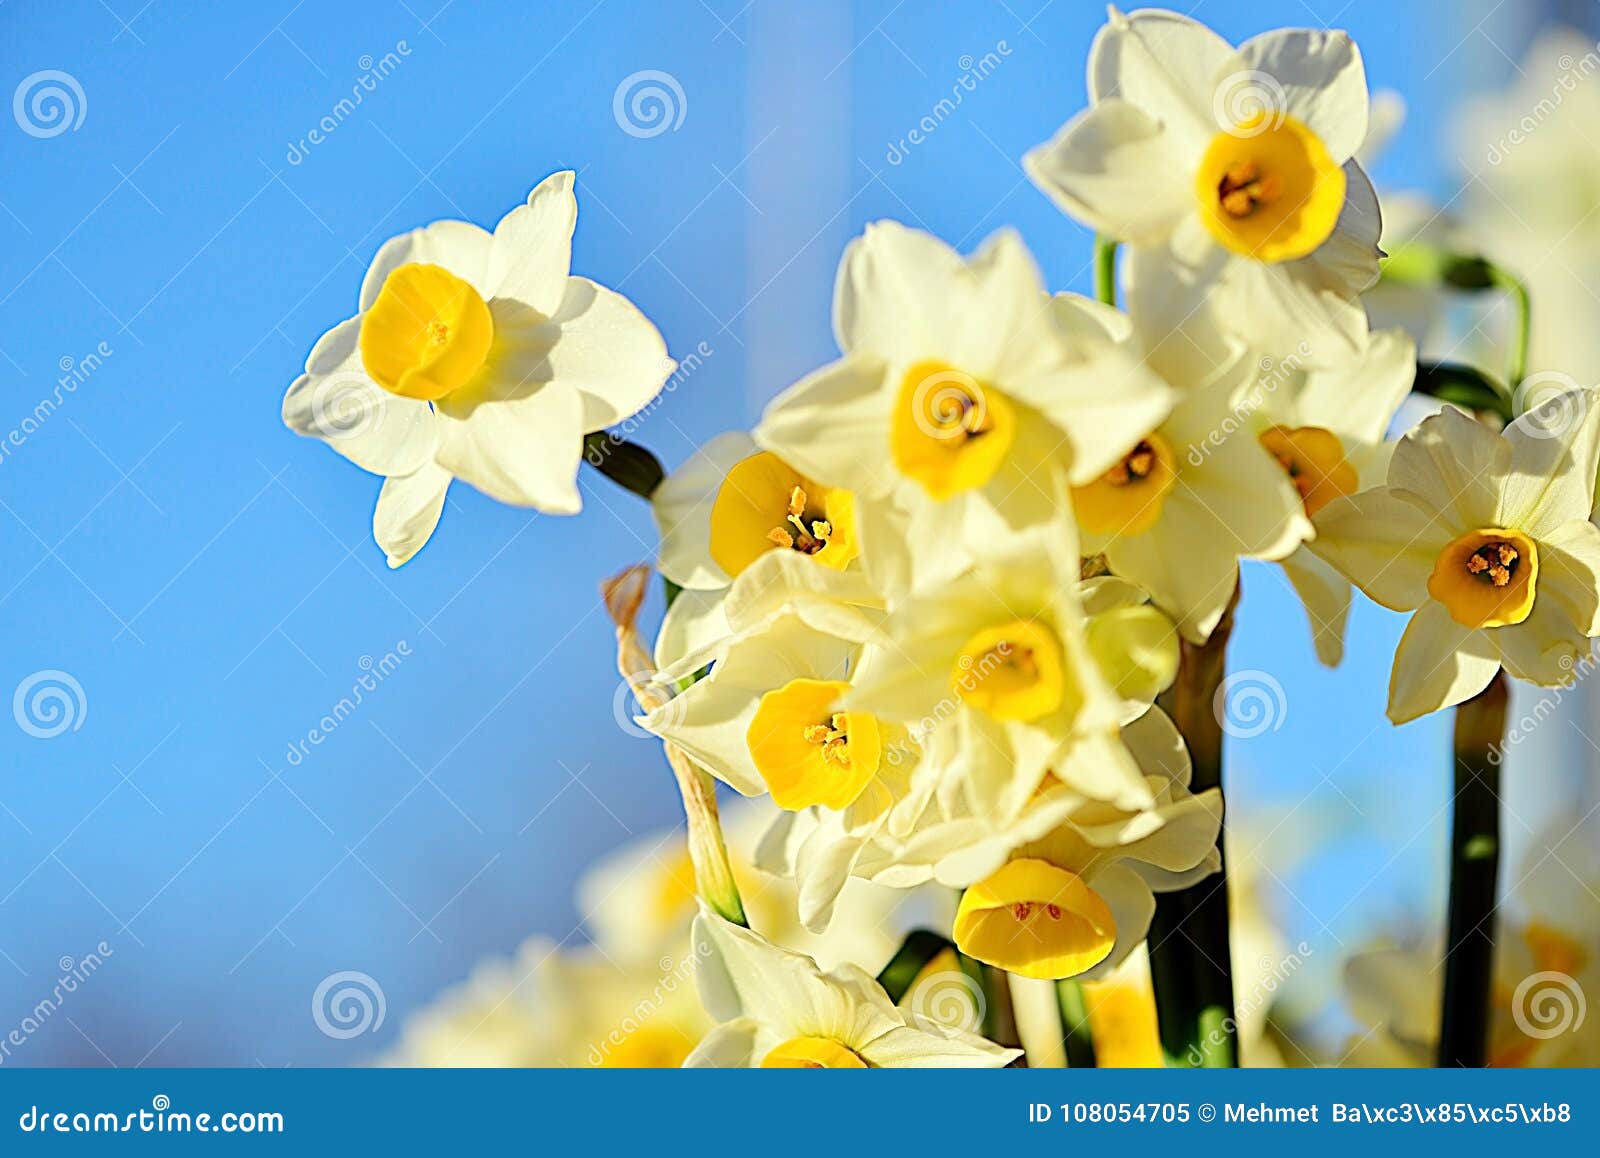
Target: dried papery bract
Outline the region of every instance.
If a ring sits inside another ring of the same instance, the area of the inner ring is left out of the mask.
[[[684,802],[688,832],[688,848],[694,868],[697,892],[721,917],[743,926],[747,922],[722,833],[713,778],[672,743],[663,744]],[[642,710],[648,712],[665,704],[673,697],[671,689],[657,680],[655,663],[639,634],[636,622],[653,570],[640,563],[621,572],[600,585],[607,612],[616,626],[618,668]]]

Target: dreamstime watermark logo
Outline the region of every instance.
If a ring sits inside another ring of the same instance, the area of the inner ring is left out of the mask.
[[[37,401],[31,410],[9,431],[0,437],[0,465],[5,462],[35,434],[39,431],[73,394],[97,372],[114,351],[109,342],[101,341],[88,353],[78,357],[64,355],[58,359],[57,366],[60,373],[54,390]]]
[[[76,959],[70,955],[63,955],[57,963],[59,974],[52,991],[39,1000],[0,1041],[0,1065],[9,1059],[13,1050],[20,1048],[49,1021],[66,1002],[67,998],[87,982],[115,952],[103,939],[89,952]]]
[[[404,38],[395,43],[394,48],[375,59],[371,54],[363,54],[357,61],[360,72],[351,86],[349,96],[340,98],[305,135],[289,144],[285,159],[292,166],[297,166],[304,161],[312,149],[324,142],[348,119],[370,94],[376,91],[380,84],[397,70],[404,59],[411,55],[412,49]]]
[[[599,468],[612,453],[645,425],[656,410],[690,378],[699,371],[704,364],[715,352],[714,347],[707,341],[701,339],[691,351],[680,359],[674,372],[663,385],[662,389],[641,409],[605,431],[602,437],[585,442],[585,457],[591,466]]]
[[[922,378],[912,391],[911,411],[914,424],[922,434],[940,441],[961,441],[988,428],[989,406],[985,391],[976,379],[957,369],[946,367]]]
[[[30,736],[41,739],[55,738],[69,730],[79,731],[86,719],[88,703],[83,687],[71,673],[55,669],[44,669],[33,673],[22,680],[14,691],[12,707],[14,719],[21,730]]]
[[[1236,1002],[1231,1016],[1225,1017],[1221,1025],[1211,1030],[1202,1041],[1189,1047],[1188,1062],[1193,1067],[1202,1066],[1208,1052],[1222,1046],[1229,1036],[1238,1033],[1238,1017],[1269,1009],[1278,990],[1315,952],[1307,941],[1301,940],[1294,949],[1276,961],[1265,955],[1258,960],[1258,972],[1248,992],[1241,994]]]
[[[613,97],[613,115],[618,127],[631,136],[642,139],[652,138],[681,127],[687,114],[687,97],[676,76],[660,70],[648,69],[632,73],[618,84]]]
[[[612,695],[612,712],[618,727],[629,736],[648,739],[658,738],[657,732],[645,727],[640,721],[648,716],[656,728],[669,729],[683,722],[688,705],[682,694],[652,671],[628,674],[621,679]]]
[[[1272,75],[1256,70],[1243,70],[1229,75],[1218,84],[1213,95],[1213,114],[1218,124],[1234,137],[1247,138],[1259,136],[1282,127],[1287,117],[1287,95],[1281,83]]]
[[[1006,39],[997,40],[993,49],[977,59],[965,53],[956,61],[960,72],[950,89],[950,96],[940,98],[901,139],[888,143],[885,155],[886,162],[893,166],[901,164],[913,149],[926,141],[961,106],[967,95],[976,91],[980,83],[996,71],[1004,58],[1009,57],[1013,51]]]
[[[312,1018],[318,1029],[331,1039],[346,1040],[377,1031],[382,1026],[386,1013],[386,997],[379,983],[369,974],[358,971],[342,971],[331,974],[318,984],[311,999]]]
[[[377,388],[358,370],[336,372],[319,382],[313,393],[311,403],[311,421],[318,433],[329,440],[338,441],[364,436],[374,431],[386,415],[388,392]]]
[[[367,696],[378,688],[413,652],[409,641],[401,639],[397,642],[392,650],[377,658],[367,655],[362,655],[356,664],[361,673],[352,685],[349,695],[340,698],[324,716],[301,738],[288,745],[286,761],[292,766],[299,766],[310,753],[310,747],[321,746],[365,701]]]
[[[1309,342],[1302,340],[1293,353],[1281,358],[1262,356],[1257,364],[1257,375],[1250,388],[1239,396],[1221,422],[1201,439],[1190,444],[1185,456],[1192,467],[1202,466],[1210,455],[1242,428],[1254,435],[1256,427],[1251,418],[1286,384],[1303,369],[1312,352]]]
[[[638,1041],[635,1035],[654,1028],[659,1019],[667,1022],[659,1028],[674,1033],[676,1028],[662,1015],[671,997],[691,985],[695,971],[701,963],[713,954],[709,942],[696,942],[689,953],[679,959],[667,954],[658,960],[660,976],[650,993],[643,996],[608,1030],[598,1039],[590,1043],[585,1061],[588,1066],[596,1068],[605,1066],[615,1050],[626,1048],[630,1040]]]
[[[1560,655],[1557,664],[1572,677],[1567,683],[1548,689],[1534,705],[1509,722],[1502,742],[1493,745],[1488,749],[1487,758],[1492,765],[1499,766],[1508,752],[1530,736],[1537,728],[1553,716],[1567,694],[1592,673],[1600,662],[1592,648],[1584,655]]]
[[[1283,687],[1270,673],[1253,669],[1232,674],[1221,683],[1213,697],[1213,712],[1224,733],[1237,739],[1250,739],[1269,731],[1279,731],[1286,718],[1288,705]]]
[[[1569,375],[1552,370],[1531,374],[1519,384],[1512,395],[1513,412],[1519,416],[1522,428],[1533,438],[1559,438],[1568,435],[1583,421],[1594,401],[1592,391],[1583,388]]]
[[[1579,59],[1568,53],[1561,55],[1556,62],[1560,72],[1548,95],[1540,100],[1488,147],[1484,158],[1492,166],[1498,166],[1506,160],[1512,151],[1524,144],[1565,104],[1567,97],[1577,91],[1581,83],[1600,70],[1600,53],[1592,50]]]
[[[42,139],[52,138],[69,131],[75,132],[83,124],[87,111],[87,99],[84,89],[74,76],[62,70],[48,69],[35,72],[24,78],[15,89],[13,99],[13,115],[18,126],[29,136]]]
[[[986,998],[981,985],[975,978],[958,969],[937,972],[919,979],[913,984],[908,1003],[913,1018],[919,1021],[973,1033],[980,1033],[986,1012]]]
[[[1512,1016],[1517,1028],[1526,1036],[1539,1040],[1549,1040],[1567,1033],[1576,1033],[1585,1021],[1587,1011],[1585,994],[1576,979],[1560,971],[1541,971],[1524,978],[1515,989],[1512,999]]]

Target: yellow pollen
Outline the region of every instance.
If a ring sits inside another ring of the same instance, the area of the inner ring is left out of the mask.
[[[794,811],[817,805],[840,811],[852,804],[876,775],[882,759],[882,737],[877,719],[869,714],[836,710],[836,702],[849,688],[845,682],[801,678],[763,695],[745,735],[752,762],[778,807]]]
[[[1017,418],[1013,403],[995,388],[946,363],[931,360],[914,364],[904,373],[891,419],[890,452],[895,467],[906,477],[918,483],[930,497],[940,502],[987,484],[1006,459],[1016,434]]]
[[[736,577],[764,553],[775,548],[796,551],[835,569],[842,569],[857,557],[853,496],[850,491],[822,486],[804,477],[771,452],[759,452],[734,465],[727,474],[711,506],[710,556],[731,577]]]
[[[1201,160],[1194,189],[1202,220],[1213,239],[1231,251],[1269,264],[1301,258],[1316,250],[1333,234],[1347,195],[1347,175],[1308,126],[1289,116],[1257,117],[1216,134]]]
[[[1430,596],[1445,606],[1454,620],[1467,628],[1501,627],[1523,622],[1533,610],[1539,570],[1538,543],[1520,531],[1503,528],[1483,528],[1463,534],[1444,547],[1437,558],[1427,584]]]
[[[1072,489],[1073,506],[1080,525],[1093,534],[1110,536],[1139,534],[1153,526],[1160,516],[1164,498],[1176,480],[1176,468],[1172,450],[1159,433],[1152,432],[1135,445],[1095,481]]]

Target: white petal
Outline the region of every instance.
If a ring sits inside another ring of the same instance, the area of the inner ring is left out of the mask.
[[[390,239],[379,249],[364,277],[360,292],[359,307],[362,313],[371,308],[390,272],[400,265],[414,263],[439,265],[471,284],[482,295],[487,297],[488,273],[491,235],[479,226],[456,220],[442,220]]]
[[[390,477],[385,481],[375,508],[373,525],[374,537],[386,554],[389,568],[398,568],[415,555],[428,541],[438,524],[452,477],[449,472],[431,462],[411,475]]]
[[[579,391],[584,401],[583,431],[587,432],[604,428],[636,413],[656,397],[677,364],[668,356],[665,342],[656,327],[624,296],[581,277],[567,278],[565,290],[550,325],[558,328],[540,378],[556,381]]]
[[[1088,69],[1090,97],[1095,103],[1117,96],[1143,108],[1174,130],[1204,147],[1220,129],[1215,111],[1217,79],[1235,51],[1227,42],[1199,22],[1173,12],[1143,9],[1126,16],[1113,10],[1108,24],[1100,30],[1091,48]]]
[[[683,1068],[701,1068],[730,1069],[751,1068],[757,1065],[756,1040],[759,1030],[757,1023],[750,1018],[739,1018],[715,1027],[699,1042],[683,1063]]]
[[[1155,909],[1155,899],[1148,884],[1133,870],[1121,864],[1112,863],[1089,875],[1087,883],[1105,902],[1112,914],[1115,925],[1115,940],[1111,952],[1103,961],[1080,976],[1084,980],[1093,980],[1104,976],[1113,970],[1146,938]]]
[[[1148,112],[1119,98],[1094,105],[1064,126],[1051,141],[1030,151],[1023,160],[1028,175],[1062,210],[1102,234],[1135,244],[1158,242],[1194,207],[1194,195],[1186,180],[1194,159]]]
[[[556,383],[547,383],[527,393],[505,398],[488,398],[474,404],[458,402],[452,394],[440,402],[440,409],[447,419],[436,460],[457,477],[499,501],[518,506],[532,507],[551,514],[576,514],[582,503],[575,483],[582,453],[582,402],[577,392]]]
[[[357,344],[361,319],[352,318],[322,336],[307,361],[307,373],[292,383],[282,403],[283,422],[298,434],[319,439],[364,470],[386,475],[411,474],[432,458],[440,436],[438,418],[426,402],[391,394],[372,381],[363,369]]]
[[[1345,628],[1351,601],[1351,584],[1330,565],[1307,549],[1303,547],[1281,561],[1284,572],[1306,610],[1318,659],[1326,666],[1337,667],[1343,657]]]
[[[1508,474],[1501,494],[1498,517],[1501,525],[1521,529],[1537,537],[1574,519],[1587,519],[1594,508],[1595,481],[1600,464],[1600,393],[1577,389],[1557,395],[1530,400],[1533,407],[1508,426],[1503,434],[1511,448]]]
[[[574,175],[570,170],[552,174],[530,193],[527,204],[512,210],[496,226],[485,272],[490,295],[517,300],[547,316],[555,314],[565,292],[571,257],[571,240],[575,226],[577,210],[573,189]]]
[[[1455,407],[1447,407],[1416,426],[1398,444],[1390,462],[1388,487],[1415,495],[1426,508],[1438,513],[1441,522],[1459,531],[1497,525],[1502,487],[1507,479],[1511,461],[1511,443]]]
[[[1383,229],[1382,211],[1378,197],[1367,175],[1355,161],[1345,163],[1346,197],[1332,235],[1307,257],[1286,264],[1301,279],[1321,287],[1338,296],[1353,297],[1373,288],[1379,279],[1382,253],[1379,244]]]
[[[1350,159],[1361,146],[1367,136],[1369,95],[1360,51],[1345,31],[1282,29],[1258,35],[1240,46],[1236,59],[1225,66],[1220,88],[1231,93],[1240,85],[1268,94],[1270,109],[1242,109],[1246,114],[1259,111],[1290,115],[1305,124],[1317,135],[1337,163]]]
[[[886,365],[875,357],[848,356],[822,368],[789,388],[770,404],[754,433],[755,441],[821,484],[848,488],[859,495],[876,498],[886,494],[896,478],[888,457],[891,400],[886,391]]]
[[[1001,1068],[1020,1055],[1020,1050],[1003,1048],[977,1036],[953,1028],[937,1027],[928,1022],[928,1028],[896,1027],[861,1048],[860,1055],[873,1066],[884,1068]]]
[[[1356,291],[1332,284],[1310,258],[1276,265],[1235,256],[1215,287],[1212,303],[1220,324],[1262,349],[1283,356],[1293,355],[1306,368],[1337,365],[1361,354],[1368,336],[1367,318]]]
[[[1539,566],[1537,597],[1553,599],[1560,605],[1578,633],[1587,636],[1600,635],[1600,529],[1586,520],[1578,519],[1545,532],[1538,540]]]
[[[1499,656],[1485,632],[1457,625],[1443,605],[1429,599],[1412,618],[1399,642],[1390,681],[1388,715],[1394,724],[1404,724],[1425,714],[1466,701],[1487,686],[1501,666]]]
[[[1294,400],[1295,425],[1323,427],[1349,440],[1370,444],[1380,442],[1414,382],[1417,358],[1416,343],[1404,330],[1393,329],[1372,333],[1364,355],[1344,365],[1311,372]]]
[[[1236,342],[1226,334],[1212,308],[1211,297],[1230,262],[1228,252],[1214,242],[1196,214],[1182,220],[1170,237],[1162,243],[1132,247],[1126,266],[1129,311],[1152,364],[1176,384],[1183,385],[1213,377],[1234,359]]]
[[[974,297],[963,259],[956,251],[932,235],[891,221],[870,223],[862,236],[848,243],[837,274],[834,302],[834,327],[839,347],[847,353],[869,353],[891,361],[912,362],[942,350],[950,319],[960,315],[964,301]]]
[[[1309,543],[1309,549],[1362,589],[1364,593],[1384,607],[1399,611],[1415,609],[1429,599],[1426,585],[1439,552],[1454,534],[1418,503],[1388,489],[1375,489],[1331,502],[1316,514],[1317,537]]]
[[[730,432],[716,436],[694,451],[687,461],[665,477],[650,498],[661,541],[658,564],[663,576],[684,588],[724,588],[731,580],[710,556],[710,511],[729,470],[758,449],[753,439],[743,432]]]

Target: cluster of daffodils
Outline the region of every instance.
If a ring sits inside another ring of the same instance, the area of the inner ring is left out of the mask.
[[[1317,656],[1338,664],[1353,589],[1412,617],[1394,661],[1388,712],[1397,724],[1474,697],[1504,670],[1540,685],[1566,684],[1600,628],[1600,530],[1591,522],[1600,457],[1600,407],[1582,390],[1521,416],[1444,406],[1389,442],[1417,374],[1417,343],[1402,330],[1372,329],[1365,300],[1381,274],[1379,200],[1356,157],[1369,137],[1369,96],[1360,52],[1342,32],[1278,30],[1235,47],[1184,15],[1113,11],[1090,51],[1088,107],[1024,160],[1037,187],[1124,257],[1125,313],[1108,283],[1097,300],[1049,290],[1021,238],[1006,230],[965,256],[932,235],[889,221],[872,224],[844,252],[832,310],[840,357],[783,391],[752,430],[717,436],[652,490],[661,570],[673,597],[657,638],[644,724],[683,768],[774,806],[755,867],[789,884],[793,915],[812,938],[828,935],[852,889],[942,889],[957,900],[939,932],[973,967],[1032,981],[1102,980],[1142,951],[1161,894],[1192,888],[1219,871],[1223,800],[1214,782],[1192,787],[1191,745],[1162,707],[1187,655],[1224,643],[1244,559],[1267,563],[1302,599]],[[575,210],[571,174],[554,175],[491,232],[445,221],[385,244],[361,287],[358,314],[325,335],[284,401],[285,422],[385,478],[373,525],[392,566],[406,562],[431,536],[454,477],[511,504],[574,514],[582,439],[645,407],[674,368],[659,334],[622,296],[569,273]],[[706,897],[690,939],[709,1029],[671,1056],[688,1064],[783,1067],[1005,1065],[1017,1051],[907,1012],[860,966],[817,961],[780,943],[769,921]]]

